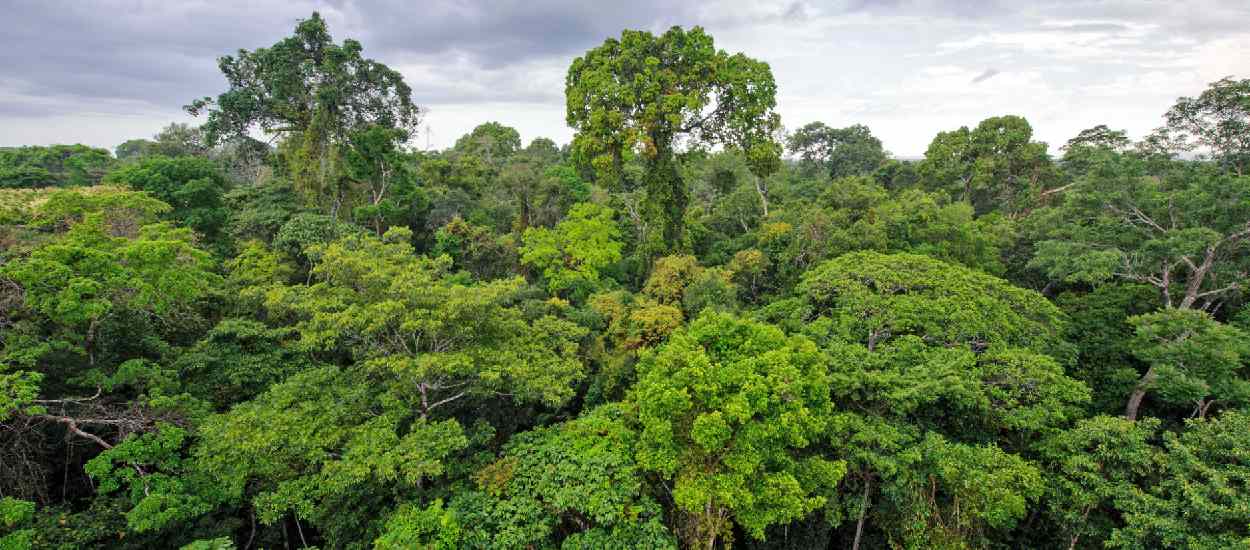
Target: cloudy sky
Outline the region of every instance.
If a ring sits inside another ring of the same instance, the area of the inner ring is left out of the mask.
[[[714,1],[678,5],[670,0],[599,2],[546,0],[492,1],[319,0],[273,1],[249,0],[4,0],[0,24],[0,146],[80,142],[110,148],[129,138],[150,136],[170,121],[194,121],[180,110],[190,99],[222,92],[226,84],[215,66],[218,55],[270,45],[291,31],[296,20],[320,10],[336,38],[353,37],[363,42],[366,54],[404,72],[418,102],[428,109],[423,133],[413,144],[443,148],[481,121],[496,120],[517,128],[525,139],[544,135],[565,143],[571,136],[563,115],[563,75],[571,59],[625,28],[662,30],[672,25],[702,25],[715,37],[718,47],[770,62],[779,86],[778,108],[789,129],[817,119],[833,126],[866,123],[897,156],[920,156],[934,133],[1002,114],[1024,115],[1040,138],[1056,147],[1081,129],[1103,122],[1138,137],[1160,124],[1162,114],[1179,95],[1197,95],[1207,83],[1228,75],[1250,78],[1250,3],[1245,0],[1126,1],[1052,0],[1029,2],[974,0]]]

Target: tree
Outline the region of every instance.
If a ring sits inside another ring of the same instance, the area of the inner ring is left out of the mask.
[[[204,129],[197,127],[193,127],[184,123],[171,123],[155,135],[148,153],[170,157],[187,156],[207,156],[209,152],[209,144],[205,141]]]
[[[1250,525],[1245,521],[1250,515],[1250,442],[1245,436],[1250,427],[1250,415],[1240,411],[1228,411],[1217,418],[1190,420],[1182,432],[1164,434],[1164,450],[1157,463],[1158,481],[1139,490],[1120,504],[1125,524],[1113,533],[1106,547],[1123,549],[1153,547],[1198,548],[1242,548],[1250,541]]]
[[[1133,497],[1141,481],[1148,478],[1156,466],[1158,449],[1151,445],[1160,424],[1156,419],[1138,422],[1110,416],[1098,416],[1080,421],[1077,425],[1054,436],[1044,443],[1041,452],[1051,467],[1051,475],[1047,476],[1048,509],[1062,529],[1070,550],[1074,550],[1082,539],[1087,545],[1105,542],[1120,523],[1116,506]]]
[[[479,157],[488,165],[497,168],[501,166],[513,155],[521,150],[521,141],[519,133],[515,129],[497,122],[489,122],[476,126],[470,133],[458,138],[452,149],[456,153],[473,155]]]
[[[96,368],[101,345],[100,338],[113,316],[124,310],[138,310],[157,316],[176,316],[193,308],[195,301],[207,295],[221,279],[212,271],[213,263],[207,253],[195,247],[190,232],[163,224],[146,225],[135,238],[114,237],[108,234],[98,213],[75,225],[61,238],[34,251],[30,257],[3,266],[3,275],[21,285],[25,293],[24,307],[42,316],[54,326],[50,340],[39,346],[42,351],[26,359],[38,361],[39,354],[53,352],[58,345],[66,345],[85,359],[88,368]],[[17,350],[5,348],[10,355]]]
[[[681,301],[685,293],[686,287],[699,277],[704,270],[698,263],[697,258],[687,255],[673,255],[657,259],[652,271],[643,288],[643,292],[662,303],[673,304]]]
[[[1032,128],[1023,117],[1010,115],[985,119],[972,130],[965,127],[949,132],[940,132],[930,144],[917,170],[928,188],[946,190],[952,197],[972,204],[979,215],[996,209],[1008,213],[1016,213],[1026,208],[1052,185],[1055,175],[1054,167],[1046,151],[1046,143],[1032,141]]]
[[[754,538],[761,539],[767,526],[797,520],[824,504],[823,488],[839,481],[845,465],[803,452],[823,433],[831,411],[825,364],[815,345],[804,337],[788,337],[775,327],[719,313],[706,313],[638,363],[639,380],[631,395],[642,428],[637,455],[640,466],[671,481],[674,503],[689,519],[681,534],[690,546],[713,549],[717,540],[730,541],[734,522]]]
[[[920,255],[856,252],[825,262],[807,273],[797,289],[805,302],[800,323],[806,324],[808,333],[820,335],[818,342],[835,336],[845,341],[861,343],[870,351],[889,339],[914,335],[934,344],[983,351],[996,344],[1031,349],[1061,357],[1068,352],[1068,347],[1062,340],[1064,317],[1057,308],[1036,292],[1015,287],[996,277]]]
[[[435,235],[435,241],[432,253],[436,255],[448,254],[456,267],[471,272],[478,280],[486,280],[509,277],[515,271],[519,261],[516,240],[513,235],[496,236],[488,228],[471,224],[457,217],[439,229]]]
[[[1070,139],[1061,149],[1063,153],[1062,162],[1064,167],[1076,175],[1082,175],[1089,171],[1095,163],[1105,159],[1110,156],[1127,152],[1132,144],[1124,130],[1113,130],[1105,125],[1101,124],[1096,126],[1082,130],[1078,135]],[[1050,193],[1059,192],[1058,188],[1049,191]]]
[[[1148,366],[1128,398],[1124,416],[1135,421],[1144,396],[1151,394],[1168,403],[1195,405],[1193,417],[1203,418],[1217,401],[1234,407],[1250,402],[1250,383],[1244,371],[1250,362],[1250,340],[1244,332],[1235,327],[1218,322],[1202,311],[1170,309],[1130,318],[1129,323],[1135,327],[1135,335],[1130,344],[1133,354]]]
[[[292,35],[268,47],[219,58],[219,67],[229,83],[229,89],[215,98],[207,97],[193,101],[185,108],[193,115],[208,114],[203,127],[206,143],[211,146],[226,138],[246,136],[253,129],[285,139],[287,160],[297,188],[323,204],[332,215],[337,213],[348,193],[340,184],[340,148],[347,147],[351,135],[373,126],[396,129],[406,139],[418,124],[421,111],[411,100],[411,90],[400,73],[379,62],[363,57],[361,43],[350,39],[335,45],[321,16],[316,12],[308,19],[300,21]]]
[[[475,490],[458,494],[448,506],[454,519],[439,526],[426,540],[442,537],[452,543],[451,547],[486,548],[561,547],[566,548],[676,548],[676,542],[663,523],[661,508],[652,496],[634,456],[638,435],[626,424],[627,407],[614,403],[590,411],[579,418],[550,427],[540,428],[513,436],[503,455],[474,474]],[[399,518],[414,514],[411,508],[398,512],[391,522],[393,530]]]
[[[1241,290],[1250,259],[1246,243],[1250,242],[1250,179],[1193,168],[1159,177],[1146,175],[1143,161],[1123,158],[1100,169],[1065,193],[1065,201],[1056,214],[1067,223],[1053,225],[1036,247],[1035,255],[1029,265],[1042,271],[1053,280],[1076,283],[1096,284],[1115,279],[1150,285],[1158,290],[1162,307],[1169,308],[1214,310]]]
[[[184,424],[187,417],[186,401],[170,395],[177,393],[177,378],[163,364],[203,321],[203,301],[218,292],[221,279],[211,255],[196,246],[191,230],[153,222],[170,207],[142,193],[112,189],[62,190],[49,194],[33,215],[48,233],[31,250],[0,265],[0,284],[19,290],[20,300],[6,305],[0,337],[0,484],[6,493],[50,503],[52,490],[66,503],[91,487],[69,480],[81,463],[98,453],[118,446],[128,435],[152,431],[162,422]],[[55,485],[48,482],[53,475],[67,479]]]
[[[811,165],[818,166],[833,180],[845,177],[873,174],[886,160],[887,156],[879,139],[872,135],[868,127],[859,124],[839,129],[831,128],[821,122],[812,122],[796,131],[788,137],[787,147],[803,161]]]
[[[1250,165],[1250,79],[1236,80],[1230,76],[1212,83],[1197,98],[1181,97],[1166,114],[1166,140],[1171,148],[1186,151],[1200,149],[1208,152],[1215,161],[1237,175],[1249,175]]]
[[[105,183],[123,185],[139,191],[144,191],[173,207],[168,217],[195,230],[211,242],[220,242],[229,215],[222,196],[228,191],[228,183],[219,168],[211,161],[205,158],[152,156],[123,166],[112,172],[105,179]]]
[[[233,498],[248,498],[267,525],[291,516],[313,522],[331,543],[373,539],[369,518],[379,516],[393,499],[419,495],[430,479],[444,473],[452,456],[469,445],[470,436],[457,420],[456,410],[479,410],[487,404],[538,404],[557,407],[568,401],[584,371],[576,355],[584,329],[550,314],[529,318],[513,303],[522,283],[519,277],[469,286],[447,272],[451,260],[416,256],[408,242],[412,235],[405,228],[393,228],[381,238],[358,232],[326,244],[309,246],[312,284],[271,288],[266,305],[274,315],[294,319],[294,348],[327,365],[300,371],[256,398],[206,422],[196,454],[203,470],[220,480]]]
[[[9,148],[0,148],[0,188],[78,187],[96,185],[112,166],[114,159],[107,150],[77,144],[72,145],[32,146]]]
[[[376,125],[354,133],[349,138],[349,146],[344,157],[344,168],[347,177],[364,189],[366,195],[365,204],[353,210],[353,218],[372,226],[377,235],[381,236],[389,226],[403,220],[417,193],[413,171],[399,145],[406,139],[405,131]]]
[[[527,229],[523,236],[524,244],[520,247],[521,263],[540,270],[550,292],[571,292],[583,297],[598,284],[600,271],[621,259],[622,244],[618,241],[620,233],[613,218],[615,214],[611,209],[592,203],[581,203],[572,207],[568,217],[553,229],[534,227]]]
[[[573,145],[575,153],[590,161],[604,184],[619,185],[626,156],[638,155],[645,163],[646,211],[656,230],[646,237],[645,247],[654,255],[682,245],[685,213],[690,194],[676,164],[679,141],[693,146],[722,145],[745,152],[757,177],[764,177],[778,168],[780,148],[773,138],[779,127],[779,116],[774,112],[776,88],[769,65],[740,54],[731,55],[715,49],[712,38],[698,26],[688,31],[675,26],[659,37],[644,31],[624,31],[619,39],[610,39],[572,62],[566,80],[567,122],[577,131]]]
[[[794,330],[811,335],[825,349],[830,361],[831,395],[843,410],[835,414],[829,428],[830,454],[849,463],[834,510],[856,519],[851,548],[873,539],[872,528],[885,529],[884,540],[939,541],[953,545],[986,528],[1006,528],[1023,516],[1025,502],[1041,494],[1037,472],[1016,455],[1078,416],[1089,390],[1066,376],[1060,360],[1066,358],[1062,314],[1041,296],[980,272],[919,255],[856,252],[822,263],[804,276],[793,301],[779,301],[765,308],[765,316],[779,317]],[[967,480],[996,478],[997,487]]]
[[[522,233],[531,226],[549,227],[555,224],[573,204],[590,200],[590,190],[586,182],[582,181],[574,168],[566,164],[558,164],[560,155],[549,140],[540,137],[509,159],[500,172],[498,182],[502,196],[500,200],[511,204],[515,210],[512,229]]]
[[[332,357],[343,352],[367,369],[391,373],[420,395],[419,414],[424,418],[440,407],[474,394],[494,395],[500,384],[509,383],[508,394],[517,399],[558,405],[572,396],[571,384],[582,376],[581,366],[574,357],[582,329],[555,317],[545,316],[530,322],[520,316],[520,312],[505,305],[521,284],[519,277],[466,287],[448,276],[449,258],[428,259],[413,255],[407,230],[395,227],[381,239],[357,234],[314,247],[313,285],[289,287],[286,292],[271,295],[271,306],[297,314],[300,348]]]

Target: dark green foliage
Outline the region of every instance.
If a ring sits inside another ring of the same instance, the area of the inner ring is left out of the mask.
[[[867,127],[808,124],[783,140],[772,71],[763,61],[718,50],[703,28],[624,32],[573,60],[564,84],[573,143],[561,146],[494,121],[479,125],[443,151],[411,149],[420,111],[399,72],[364,56],[361,43],[334,41],[316,13],[270,47],[224,57],[227,92],[192,104],[206,125],[170,124],[154,137],[120,144],[116,155],[83,146],[0,148],[0,549],[158,548],[495,549],[752,549],[1250,548],[1250,304],[1250,176],[1245,175],[1246,81],[1226,78],[1167,112],[1165,128],[1134,145],[1124,132],[1097,125],[1069,140],[1056,164],[1023,117],[1003,116],[936,136],[922,162],[892,159]]]
[[[844,177],[873,174],[886,160],[886,154],[879,139],[873,136],[866,126],[856,125],[840,129],[831,128],[820,122],[813,122],[799,129],[788,137],[787,148],[805,162],[826,172],[830,179],[836,180]]]
[[[114,162],[110,153],[106,150],[77,145],[30,146],[13,148],[0,148],[0,188],[40,188],[47,187],[88,186],[98,184]]]
[[[218,241],[222,236],[228,215],[223,196],[228,189],[226,178],[214,163],[204,158],[155,156],[125,165],[110,173],[105,179],[105,183],[126,186],[146,193],[170,205],[172,210],[167,217],[199,232],[210,242]]]

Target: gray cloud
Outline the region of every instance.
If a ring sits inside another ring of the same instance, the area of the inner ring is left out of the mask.
[[[970,81],[974,84],[979,83],[989,79],[999,74],[1001,72],[998,70],[993,68],[989,68],[979,74]]]
[[[622,2],[580,2],[573,0],[427,0],[329,0],[192,2],[117,0],[12,0],[0,20],[0,145],[39,141],[78,141],[69,120],[79,117],[100,140],[123,141],[144,118],[154,130],[175,117],[190,99],[223,91],[225,83],[216,67],[216,57],[271,44],[290,33],[296,20],[320,10],[336,39],[357,38],[368,55],[403,70],[418,102],[429,107],[439,140],[450,141],[473,120],[514,119],[529,132],[568,138],[563,123],[563,72],[571,59],[627,27],[660,31],[674,24],[707,26],[721,47],[758,57],[772,63],[780,87],[779,108],[791,127],[816,119],[839,124],[866,122],[898,153],[913,154],[939,129],[973,123],[1001,101],[1034,110],[1040,131],[1048,124],[1065,132],[1076,123],[1079,90],[1096,90],[1107,104],[1088,103],[1090,109],[1134,107],[1132,114],[1161,113],[1170,97],[1189,92],[1208,72],[1237,70],[1234,62],[1181,71],[1195,59],[1217,61],[1226,47],[1228,59],[1241,59],[1239,51],[1219,41],[1246,38],[1250,7],[1244,0],[1196,0],[1188,3],[1064,0],[1025,4],[993,0],[780,0],[774,3],[734,0],[698,4],[653,0]],[[918,106],[942,105],[942,116],[917,127]],[[970,82],[989,96],[979,99],[962,97]],[[1148,94],[1133,103],[1128,94]]]

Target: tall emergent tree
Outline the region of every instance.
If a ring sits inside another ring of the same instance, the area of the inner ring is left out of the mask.
[[[821,122],[811,122],[788,136],[787,147],[807,164],[817,166],[827,172],[832,179],[871,173],[887,160],[887,156],[879,139],[873,136],[869,128],[861,123],[844,128],[832,128]]]
[[[781,124],[775,108],[776,87],[769,64],[738,54],[731,55],[714,47],[713,39],[698,26],[687,31],[677,26],[658,36],[645,31],[625,30],[619,39],[610,39],[572,62],[566,78],[567,121],[577,132],[573,144],[574,152],[591,161],[601,180],[611,186],[621,180],[624,161],[635,154],[645,162],[646,210],[652,231],[642,239],[642,248],[652,256],[682,245],[685,213],[689,198],[687,186],[678,173],[676,159],[679,146],[697,147],[719,145],[744,151],[757,177],[767,176],[779,167],[780,146],[774,137]]]
[[[993,210],[1020,211],[1054,182],[1056,170],[1048,155],[1046,143],[1034,141],[1030,124],[1023,117],[1009,115],[985,119],[973,129],[964,127],[948,132],[940,132],[930,144],[918,168],[923,181],[930,189],[947,191],[955,198],[966,201],[974,206],[979,215]]]
[[[1170,145],[1176,149],[1184,151],[1203,150],[1222,166],[1238,175],[1247,175],[1250,171],[1250,79],[1237,80],[1227,77],[1213,83],[1197,98],[1185,97],[1179,98],[1176,103],[1166,114],[1166,127],[1161,129]]]
[[[351,39],[335,44],[321,16],[316,12],[308,19],[300,21],[293,34],[270,47],[239,51],[236,56],[223,56],[218,64],[229,82],[229,89],[214,99],[206,96],[185,106],[192,115],[207,114],[208,119],[203,127],[206,142],[211,146],[224,139],[245,135],[256,129],[286,141],[288,163],[297,187],[336,213],[344,200],[346,180],[339,169],[339,149],[347,144],[352,135],[374,126],[398,129],[405,140],[416,127],[422,110],[411,99],[411,90],[400,73],[379,62],[363,57],[361,43]]]

